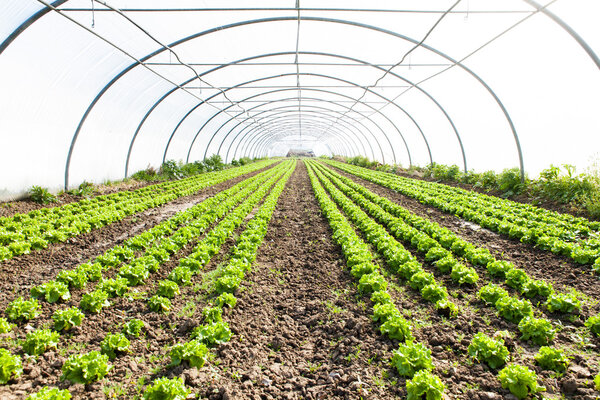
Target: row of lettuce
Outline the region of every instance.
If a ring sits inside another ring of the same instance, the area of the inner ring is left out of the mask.
[[[225,268],[220,269],[214,284],[212,303],[201,311],[205,323],[193,329],[190,342],[177,344],[170,349],[171,366],[187,361],[190,366],[202,366],[208,357],[209,347],[227,340],[232,336],[229,327],[222,320],[222,308],[236,305],[234,293],[253,260],[279,196],[295,166],[294,162],[286,162],[244,181],[206,200],[147,231],[128,239],[122,246],[116,246],[91,262],[83,264],[72,270],[61,271],[56,279],[35,287],[31,291],[33,299],[26,300],[21,297],[13,301],[5,310],[7,318],[22,325],[40,315],[41,307],[36,298],[52,302],[64,302],[71,297],[69,290],[85,289],[87,284],[97,281],[95,287],[82,295],[78,307],[59,309],[53,314],[54,329],[37,329],[27,334],[22,346],[23,353],[36,356],[59,345],[60,334],[82,324],[86,313],[99,313],[110,304],[108,298],[125,296],[132,287],[145,284],[150,274],[159,271],[162,265],[190,242],[198,241],[191,254],[179,260],[179,265],[171,270],[167,279],[157,282],[155,294],[146,298],[150,311],[169,312],[172,298],[180,295],[180,285],[191,285],[194,274],[199,274],[226,241],[261,201],[261,207],[238,240],[230,261]],[[100,346],[102,351],[71,355],[64,364],[62,378],[77,383],[89,383],[103,378],[111,369],[108,360],[128,351],[131,337],[138,336],[145,323],[135,318],[123,324],[121,332],[107,334]],[[0,383],[4,384],[22,374],[21,358],[4,349],[0,353]],[[144,395],[147,399],[170,398],[170,394],[181,390],[182,381],[160,379],[147,389]],[[29,398],[36,399],[70,398],[69,391],[46,387]],[[4,319],[0,319],[0,332],[9,332],[15,326]],[[106,278],[111,272],[115,278]]]
[[[387,173],[369,170],[332,160],[323,160],[328,164],[354,175],[399,192],[418,201],[477,224],[483,227],[508,236],[524,243],[534,244],[541,249],[566,256],[579,263],[592,265],[593,270],[600,274],[600,222],[539,208],[534,206],[441,184],[402,177]]]
[[[458,260],[463,258],[473,265],[486,266],[490,276],[504,279],[506,284],[519,294],[539,301],[545,299],[545,312],[569,313],[578,312],[581,306],[580,301],[572,293],[556,293],[549,282],[531,279],[523,270],[508,262],[495,259],[486,249],[479,248],[457,237],[454,233],[426,219],[416,216],[389,200],[376,195],[360,185],[316,163],[310,163],[311,167],[326,191],[337,205],[360,231],[393,273],[397,275],[413,289],[418,291],[425,300],[433,302],[438,310],[448,316],[456,315],[461,310],[448,300],[448,290],[412,256],[399,242],[405,243],[424,256],[425,261],[437,267],[441,274],[450,274],[453,284],[473,286],[480,278],[474,268],[466,266]],[[557,329],[548,318],[534,318],[534,309],[529,299],[520,299],[498,285],[491,283],[479,289],[478,295],[481,300],[496,307],[499,316],[517,325],[522,340],[542,346],[535,358],[541,367],[561,372],[567,368],[568,360],[563,350],[547,346],[554,339]],[[468,350],[470,355],[479,362],[485,362],[492,368],[498,368],[509,361],[510,355],[501,338],[492,338],[481,332],[474,336]],[[498,376],[503,386],[521,399],[540,390],[534,372],[521,365],[511,364],[499,372]],[[380,288],[385,286],[383,277],[378,273],[375,265],[369,262],[371,256],[366,247],[359,252],[360,256],[346,257],[352,274],[359,279],[359,288],[377,281]],[[381,318],[382,309],[391,314],[395,313],[393,305],[380,306],[381,298],[390,298],[375,291],[371,297],[374,304],[374,320],[387,321]],[[594,334],[600,334],[600,316],[591,316],[585,324]],[[431,384],[430,398],[438,398],[437,389]],[[391,361],[398,366],[399,355],[396,351]],[[401,345],[402,359],[408,360],[405,348]],[[406,375],[400,366],[398,372],[402,375]],[[323,189],[319,187],[316,191],[319,199],[319,194]]]
[[[266,167],[277,161],[274,160],[265,160],[235,168],[198,175],[175,181],[170,181],[148,186],[139,189],[98,196],[56,207],[38,209],[8,217],[0,217],[0,261],[48,247],[50,243],[64,242],[70,238],[121,220],[128,216],[159,206],[184,196],[189,196],[202,189]]]

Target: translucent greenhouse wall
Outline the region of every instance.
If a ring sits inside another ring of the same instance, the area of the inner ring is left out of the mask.
[[[520,165],[518,141],[524,168],[532,176],[551,164],[574,164],[582,171],[600,151],[600,63],[600,31],[595,16],[600,15],[600,2],[593,0],[553,0],[538,5],[530,0],[410,1],[271,1],[253,2],[208,0],[204,2],[173,0],[167,2],[63,0],[57,1],[5,0],[0,10],[0,145],[1,199],[19,196],[34,184],[57,190],[83,182],[120,179],[148,166],[158,167],[166,158],[191,162],[218,153],[228,162],[234,158],[285,155],[290,148],[307,148],[318,154],[362,155],[387,163],[426,165],[432,161],[480,170],[499,170]]]

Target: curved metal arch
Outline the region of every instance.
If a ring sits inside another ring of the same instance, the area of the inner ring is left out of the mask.
[[[259,131],[260,127],[252,127],[254,128],[248,130],[247,134],[251,136],[257,134],[256,138],[260,137],[261,133],[265,132],[263,131]],[[289,115],[285,115],[280,117],[281,119],[286,118],[286,120],[290,120],[294,121],[299,125],[297,116],[294,116],[290,117]],[[234,158],[237,154],[238,146],[234,152]],[[278,121],[278,117],[277,117],[273,119],[274,123]],[[247,147],[246,149],[248,154],[252,153],[251,152]],[[357,155],[359,154],[363,154],[365,153],[360,153],[360,151],[354,153]],[[304,126],[304,121],[303,119],[302,126],[303,128]],[[248,141],[247,146],[251,145]],[[269,121],[265,124],[268,124],[272,121]],[[327,122],[331,122],[330,118]],[[323,132],[321,132],[322,137],[323,136]],[[295,120],[292,120],[292,118],[295,118]],[[338,129],[339,130],[340,129],[336,127],[336,129]],[[308,117],[307,120],[309,120]],[[239,142],[238,145],[239,147]]]
[[[402,134],[395,124],[384,114],[367,103],[361,103],[383,117],[385,119],[394,127],[404,142],[409,159],[410,166],[412,164],[412,159],[409,148]],[[208,120],[205,123],[195,135],[189,147],[187,159],[188,159],[193,146],[202,129],[208,124],[208,122],[220,114],[233,106],[232,104],[216,113]],[[260,96],[281,92],[293,90],[296,92],[297,88],[283,88],[285,89],[280,89],[262,92],[246,98],[237,103],[241,103]],[[333,95],[342,97],[351,100],[357,100],[352,97],[335,92],[322,89],[310,88],[304,88],[303,91],[312,91],[332,94]],[[385,138],[390,146],[394,160],[394,163],[397,163],[394,148],[384,131]],[[385,159],[381,160],[385,163]]]
[[[276,122],[272,129],[278,129],[278,132],[274,133],[273,136],[280,136],[283,134],[288,134],[289,136],[296,135],[300,135],[299,130],[293,129],[299,126],[297,122],[298,121],[288,120],[286,121]],[[323,130],[327,125],[319,124],[315,125],[311,123],[305,125],[304,123],[301,125],[315,131],[308,131],[303,133],[303,135],[308,136],[316,137],[322,133],[315,130]],[[326,140],[330,140],[332,139],[341,144],[346,150],[345,156],[357,155],[361,153],[359,153],[348,151],[350,149],[345,145],[344,141],[342,141],[336,136],[331,136]],[[251,152],[247,152],[246,156],[250,156]],[[291,131],[296,133],[290,133]],[[262,140],[265,137],[261,137]],[[324,142],[326,145],[327,141]]]
[[[456,136],[463,155],[463,162],[466,158],[462,145],[462,140],[458,131],[452,119],[446,111],[436,99],[429,93],[409,80],[390,70],[389,74],[407,83],[419,91],[432,101],[443,114],[449,123]],[[177,86],[166,93],[158,100],[154,104],[148,111],[142,119],[135,132],[130,143],[125,168],[125,178],[128,174],[128,167],[133,146],[141,128],[149,116],[159,104],[171,94],[179,89]],[[281,52],[261,54],[252,56],[217,66],[198,75],[203,76],[223,68],[256,59],[268,57],[295,54],[297,53],[290,51],[288,52]],[[386,69],[377,65],[372,64],[364,60],[359,59],[334,53],[318,52],[301,51],[297,54],[326,56],[348,60],[362,64],[382,71],[386,71]],[[183,86],[188,84],[197,79],[196,76],[180,84]],[[376,139],[381,152],[383,153],[379,143]],[[432,160],[431,153],[430,160]],[[412,119],[412,116],[408,116]]]
[[[293,134],[300,136],[300,132],[295,128],[299,127],[297,120],[287,119],[283,119],[279,121],[273,121],[272,129],[277,129],[278,131],[272,134],[275,136],[284,133],[283,131],[289,131],[288,134],[293,135],[289,132],[297,132]],[[306,123],[302,122],[302,127],[310,129],[309,131],[303,132],[303,135],[308,136],[317,137],[326,126],[326,125],[318,121],[310,121]],[[335,135],[330,135],[327,141],[332,139],[340,143],[346,152],[346,156],[357,155],[361,153],[352,150],[350,146],[339,136]],[[252,153],[247,151],[246,155],[250,155]],[[336,133],[334,131],[329,133]]]
[[[408,112],[404,108],[397,104],[392,101],[386,97],[368,88],[351,81],[345,79],[339,78],[325,74],[322,74],[305,72],[303,73],[295,73],[281,74],[276,77],[297,76],[305,76],[316,77],[333,80],[345,83],[349,85],[349,88],[360,88],[364,89],[370,93],[384,100],[389,104],[394,106],[405,114],[413,123],[416,127],[420,133],[425,143],[428,153],[430,159],[430,163],[434,163],[433,162],[430,145],[423,131],[420,126]],[[208,147],[212,141],[212,137],[207,146]]]
[[[242,21],[216,27],[194,34],[178,40],[151,53],[141,58],[125,68],[103,87],[87,108],[75,131],[70,145],[65,168],[65,189],[68,189],[69,168],[75,144],[84,123],[95,105],[109,88],[123,76],[132,69],[151,58],[169,49],[196,38],[227,29],[254,24],[271,22],[292,21],[311,21],[337,23],[367,29],[386,34],[405,40],[437,54],[442,57],[463,69],[484,86],[495,100],[501,109],[510,126],[517,145],[519,156],[522,179],[524,179],[524,172],[522,152],[517,133],[511,118],[503,104],[495,93],[485,81],[463,64],[442,52],[424,43],[418,41],[405,35],[375,26],[354,21],[321,17],[299,16],[284,16],[280,17],[276,17]],[[466,158],[463,160],[466,166]]]
[[[271,123],[280,121],[285,122],[294,122],[298,123],[298,119],[297,115],[291,115],[288,113],[281,115],[264,122],[264,126],[270,127]],[[323,117],[319,119],[317,116],[312,116],[308,115],[302,122],[302,126],[304,126],[306,120],[307,122],[314,124],[314,122],[321,122],[324,120],[331,123],[333,119]],[[350,132],[345,131],[338,127],[336,127],[334,132],[338,133],[340,137],[347,142],[352,137]],[[349,148],[354,148],[353,153],[358,154],[362,154],[359,148],[354,141]],[[258,126],[254,128],[260,129]],[[308,128],[309,124],[306,125]],[[322,125],[319,126],[322,127]]]
[[[264,123],[265,126],[270,127],[272,123],[281,122],[292,122],[295,124],[299,124],[297,115],[290,115],[288,111],[288,113],[278,116],[272,118]],[[319,119],[313,116],[307,116],[302,122],[302,127],[314,126],[314,122],[321,122],[326,121],[330,124],[333,120],[333,118],[323,118]],[[352,136],[338,127],[335,127],[333,131],[338,134],[342,141],[348,141],[348,137]],[[356,144],[353,145],[354,151],[352,151],[355,155],[362,154],[356,145]],[[255,133],[257,129],[261,128],[254,125],[249,132]],[[318,128],[322,128],[325,126],[321,124]],[[234,152],[234,160],[236,154],[238,154]],[[308,121],[308,125],[304,123]]]
[[[279,132],[269,137],[268,136],[264,136],[259,140],[263,142],[255,149],[254,154],[249,153],[245,156],[252,157],[260,157],[266,155],[270,150],[270,146],[274,145],[280,140],[282,140],[281,136],[286,134],[286,132]],[[344,155],[339,153],[338,153],[338,155]],[[335,153],[331,155],[336,155]],[[287,135],[290,136],[292,135]]]
[[[304,75],[309,76],[317,76],[342,81],[362,88],[362,86],[356,84],[342,79],[317,74],[307,73],[287,73],[285,74],[279,74],[271,76],[258,78],[247,82],[241,83],[226,89],[224,91],[232,90],[247,84],[271,79],[275,79],[290,76]],[[199,103],[190,109],[179,122],[171,134],[164,152],[163,158],[163,162],[165,161],[169,146],[176,132],[180,126],[188,116],[207,101],[221,94],[216,92],[205,101]],[[360,104],[367,106],[381,115],[392,124],[402,139],[407,149],[410,164],[412,165],[412,158],[405,139],[403,135],[396,125],[386,116],[381,111],[369,106],[366,102],[360,101]],[[396,162],[396,157],[395,152],[387,135],[384,133],[392,151],[395,164]],[[418,130],[422,133],[431,158],[431,154],[428,142],[417,123]],[[209,121],[217,115],[232,107],[233,105],[227,107],[213,115],[209,120]],[[368,89],[367,90],[393,104],[390,100]],[[193,143],[198,135],[206,125],[206,122],[195,137]],[[329,91],[329,93],[340,95],[340,93],[333,91]],[[214,134],[207,146],[208,147],[214,137]],[[404,113],[408,115],[400,106],[396,105],[400,109],[404,111]],[[248,99],[245,99],[237,103],[242,103]],[[356,98],[348,97],[349,98],[356,101]],[[302,90],[310,90],[306,88]],[[385,158],[383,160],[385,163]]]
[[[362,122],[354,118],[346,116],[339,111],[324,107],[312,105],[305,104],[301,105],[301,109],[311,108],[320,110],[324,112],[332,112],[337,114],[341,117],[347,118],[360,125],[366,130],[370,132],[369,128],[365,126]],[[254,116],[255,117],[265,112],[270,112],[287,108],[293,108],[297,110],[298,106],[292,103],[291,105],[272,108],[262,111]],[[242,122],[241,121],[231,128],[221,141],[216,154],[220,154],[223,145],[226,139],[232,131],[236,129]],[[257,106],[250,109],[249,110],[255,109],[264,105],[268,105],[286,100],[296,99],[295,97],[282,100],[275,100],[260,104]],[[226,154],[226,160],[229,159],[229,151],[232,145],[243,130],[243,128],[232,140]],[[344,119],[340,119],[341,122],[346,123],[351,127],[362,133],[357,127]],[[373,158],[375,158],[374,150],[369,141],[367,141]],[[229,121],[219,126],[219,130],[226,125]],[[364,145],[361,140],[361,145],[366,153]],[[205,151],[205,158],[207,153],[208,145]]]
[[[287,105],[289,106],[284,106],[262,111],[254,115],[254,118],[256,118],[264,113],[278,111],[275,113],[267,115],[269,116],[264,116],[256,121],[261,121],[265,118],[284,112],[289,113],[293,111],[298,113],[298,105]],[[333,111],[333,110],[322,108],[324,107],[316,107],[317,110],[306,110],[306,107],[301,107],[306,111],[303,111],[310,115],[318,113],[322,115],[329,115],[324,111]],[[354,129],[358,130],[359,129],[352,125],[347,121],[345,119],[340,125],[353,133],[354,133]],[[217,150],[216,154],[220,154],[223,145],[227,136],[224,136]],[[359,140],[358,142],[361,146],[363,150],[362,154],[366,154],[366,149],[363,143]],[[217,130],[213,135],[213,136],[229,122],[232,120],[230,120],[220,126]],[[242,123],[240,120],[235,126],[231,128],[230,132]],[[229,152],[227,152],[225,156],[225,160],[229,159]],[[208,145],[205,151],[205,158],[206,158],[208,147]],[[291,109],[292,110],[281,111],[285,108]],[[341,115],[341,111],[336,114]],[[232,148],[229,145],[228,149]],[[354,146],[358,149],[356,145]]]

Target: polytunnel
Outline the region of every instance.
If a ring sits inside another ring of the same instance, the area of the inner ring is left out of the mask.
[[[585,166],[599,149],[600,38],[595,16],[600,15],[600,4],[593,0],[535,0],[331,1],[302,0],[249,2],[235,1],[5,0],[0,13],[0,110],[2,198],[12,198],[33,185],[65,190],[85,181],[119,180],[149,166],[159,167],[164,160],[198,161],[217,153],[226,163],[241,157],[283,156],[292,148],[310,149],[317,155],[363,156],[389,164],[424,166],[433,162],[482,171],[517,167],[524,173],[535,174],[552,163]]]

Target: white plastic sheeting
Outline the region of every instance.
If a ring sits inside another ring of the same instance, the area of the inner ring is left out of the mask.
[[[544,0],[539,11],[531,0],[388,0],[358,1],[288,0],[249,2],[234,0],[182,1],[5,0],[0,10],[0,148],[0,198],[11,198],[35,184],[56,189],[89,181],[120,179],[149,165],[159,166],[165,158],[192,162],[217,153],[230,162],[233,158],[284,155],[291,148],[313,149],[317,154],[363,155],[389,163],[425,165],[432,161],[481,170],[521,166],[514,132],[518,135],[525,170],[533,175],[550,164],[570,163],[584,168],[600,149],[600,71],[594,56],[600,52],[599,2],[595,0]]]

